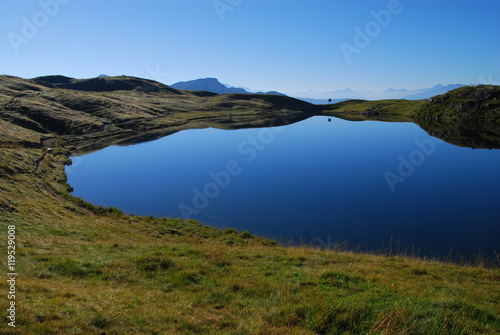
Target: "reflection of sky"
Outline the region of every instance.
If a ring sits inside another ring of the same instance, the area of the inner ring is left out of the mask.
[[[180,217],[181,213],[178,206],[182,203],[193,207],[194,188],[202,190],[211,180],[208,173],[223,171],[229,161],[236,160],[243,171],[232,178],[230,182],[195,219],[220,226],[233,226],[241,230],[247,229],[256,234],[288,240],[301,236],[308,240],[331,235],[334,240],[345,239],[377,248],[392,235],[408,245],[412,243],[427,250],[446,253],[451,246],[464,252],[477,251],[477,246],[492,250],[496,245],[492,237],[500,234],[499,187],[500,150],[473,150],[454,146],[434,139],[435,152],[426,158],[404,182],[395,184],[395,192],[391,192],[383,173],[389,171],[397,175],[401,157],[407,160],[412,153],[419,149],[414,140],[432,140],[425,132],[412,123],[356,122],[333,119],[329,123],[325,117],[314,117],[299,123],[275,129],[247,129],[235,131],[208,129],[183,131],[156,141],[127,147],[111,147],[83,157],[67,178],[75,190],[74,194],[99,205],[115,206],[133,214]],[[266,143],[259,142],[257,151],[249,138],[260,136]],[[255,159],[249,162],[248,150],[254,150]]]

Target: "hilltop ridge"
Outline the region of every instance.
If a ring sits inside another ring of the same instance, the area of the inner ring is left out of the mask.
[[[51,88],[69,89],[81,91],[98,92],[129,91],[134,90],[146,92],[158,92],[161,90],[176,94],[181,94],[181,92],[171,87],[152,80],[126,76],[114,77],[99,77],[87,79],[76,79],[57,75],[49,76],[37,77],[30,80],[34,83]]]
[[[18,131],[17,139],[33,145],[40,142],[42,138],[69,135],[77,142],[84,142],[92,137],[93,145],[103,139],[103,146],[130,140],[147,132],[151,138],[164,136],[164,131],[170,132],[173,128],[214,126],[224,128],[252,127],[268,125],[272,119],[279,115],[288,114],[296,115],[298,120],[303,119],[315,111],[315,107],[307,103],[290,97],[259,94],[238,94],[234,93],[220,95],[204,91],[191,91],[179,90],[151,80],[123,76],[86,79],[77,79],[60,76],[50,76],[27,79],[9,76],[0,76],[0,117],[6,129],[8,123],[29,130],[29,133]],[[11,141],[5,133],[0,135],[0,141]]]

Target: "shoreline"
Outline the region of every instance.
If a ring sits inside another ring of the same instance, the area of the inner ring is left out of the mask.
[[[334,248],[327,247],[326,249],[332,249],[336,251],[360,253],[366,255],[371,255],[388,257],[392,256],[405,257],[427,261],[433,261],[445,264],[453,264],[463,266],[476,266],[480,264],[490,268],[496,268],[500,267],[500,261],[497,253],[493,251],[485,253],[481,251],[481,247],[466,256],[462,253],[454,251],[454,247],[450,247],[450,250],[440,252],[433,252],[423,253],[418,245],[414,246],[412,251],[410,245],[398,251],[383,246],[388,245],[393,240],[388,238],[378,246],[372,248],[362,247],[361,244],[352,245],[348,248],[345,247],[345,243],[352,244],[345,240],[336,241],[331,245],[341,245],[341,248],[334,247]],[[146,142],[140,141],[145,138],[149,141],[173,134],[179,131],[190,129],[198,129],[211,126],[204,123],[193,122],[193,123],[168,128],[158,133],[139,135],[132,140],[126,140],[114,145],[132,145]],[[290,240],[282,241],[279,244],[283,246],[296,246],[304,248],[310,248],[317,249],[320,245],[314,245],[314,239],[306,243],[302,243],[300,237],[297,237],[294,242]],[[77,156],[72,153],[70,157],[76,157],[83,154],[80,152]],[[217,227],[217,224],[209,225],[211,227]],[[394,245],[399,245],[400,242],[396,241]],[[88,154],[89,150],[83,153]],[[160,219],[164,217],[156,217]],[[232,229],[236,227],[228,227]],[[327,117],[327,115],[321,115]],[[123,210],[117,209],[123,212]]]

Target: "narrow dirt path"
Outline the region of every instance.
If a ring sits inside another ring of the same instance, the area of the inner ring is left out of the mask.
[[[65,199],[58,194],[54,191],[52,189],[46,182],[42,181],[41,180],[41,185],[43,186],[46,191],[55,197],[60,201],[66,201],[66,199]]]
[[[37,166],[34,173],[37,174],[39,173],[41,169],[44,162],[48,155],[48,153],[47,151],[39,161],[38,160]]]
[[[67,202],[68,200],[64,198],[55,192],[46,182],[42,181],[40,181],[41,184],[47,192],[54,196],[58,201]],[[93,213],[87,209],[80,206],[72,202],[71,202],[75,207],[87,215],[94,215],[94,213]]]
[[[40,182],[44,189],[50,194],[55,197],[58,201],[67,202],[68,200],[64,198],[55,192],[45,181],[41,180],[40,181]],[[37,174],[38,175],[42,168],[43,164],[45,161],[49,156],[50,152],[48,151],[46,152],[45,152],[42,158],[38,161],[37,166],[34,173],[36,177]],[[87,215],[93,215],[93,213],[87,209],[76,204],[72,202],[71,202],[76,208]],[[43,146],[48,149],[52,148],[51,147],[52,141],[56,139],[54,138],[50,138],[52,139],[47,139],[43,141],[42,142]]]
[[[52,149],[52,142],[56,140],[57,138],[55,137],[51,137],[53,138],[48,138],[41,140],[41,145],[42,143],[43,148],[47,149],[47,150],[41,159],[38,161],[37,166],[35,170],[35,174],[38,174],[40,171],[43,164],[49,153]]]

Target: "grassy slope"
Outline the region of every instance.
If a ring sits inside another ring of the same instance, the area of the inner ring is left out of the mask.
[[[353,121],[374,120],[396,122],[414,122],[431,135],[452,144],[465,147],[495,149],[500,149],[500,86],[485,85],[476,87],[463,87],[425,101],[389,100],[374,101],[354,100],[345,101],[337,104],[322,106],[324,114],[330,115]]]
[[[64,171],[69,151],[59,146],[45,159],[36,173],[38,163],[45,154],[43,149],[34,147],[39,139],[47,134],[26,129],[11,128],[18,131],[5,132],[0,149],[0,220],[3,233],[11,223],[17,226],[18,316],[16,333],[23,334],[161,334],[165,333],[200,334],[322,334],[347,332],[362,333],[465,333],[492,334],[500,332],[500,271],[479,267],[462,267],[401,257],[385,257],[300,248],[286,248],[269,241],[231,230],[221,231],[190,221],[125,216],[118,211],[93,207],[69,196]],[[0,309],[6,311],[7,299],[1,298]],[[0,291],[7,292],[7,283],[2,279]],[[0,333],[10,333],[3,322]],[[6,257],[1,257],[2,268],[6,269]],[[9,131],[7,121],[0,124]],[[76,132],[75,139],[83,137]],[[2,244],[5,250],[5,232]],[[120,128],[117,133],[127,132]]]
[[[442,138],[453,144],[469,147],[488,148],[500,148],[500,86],[485,85],[476,87],[463,87],[433,98],[407,115],[431,135]]]
[[[45,137],[65,135],[67,140],[78,147],[86,147],[90,145],[101,147],[126,141],[130,141],[139,135],[149,134],[163,136],[166,129],[175,127],[179,130],[188,128],[212,126],[222,128],[234,128],[262,126],[269,126],[278,115],[298,115],[297,121],[309,116],[315,111],[315,107],[305,102],[288,97],[253,94],[244,95],[236,94],[216,95],[199,92],[178,91],[162,84],[130,77],[100,78],[97,83],[87,80],[73,80],[75,85],[81,89],[82,82],[92,88],[106,87],[101,81],[107,82],[109,87],[125,87],[129,90],[83,91],[57,87],[40,79],[30,80],[0,75],[0,130],[8,128],[10,123],[34,131],[26,135],[33,144]],[[0,143],[12,140],[0,136]],[[71,89],[75,86],[65,84]]]
[[[423,104],[423,101],[393,100],[366,101],[364,100],[348,100],[336,104],[324,106],[325,110],[324,113],[330,115],[353,121],[370,120],[390,121],[399,122],[408,122],[407,114],[419,107]],[[367,116],[362,113],[368,110],[375,110],[379,112],[379,115],[373,116]]]

